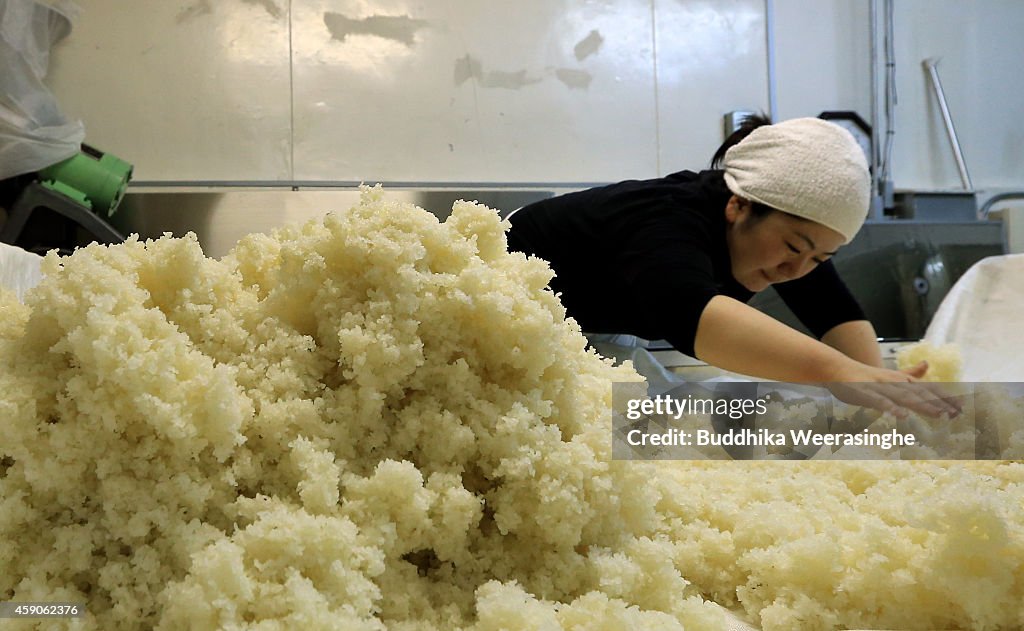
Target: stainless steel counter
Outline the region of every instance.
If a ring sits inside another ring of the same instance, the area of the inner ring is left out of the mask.
[[[670,348],[655,348],[650,349],[651,354],[663,365],[675,372],[697,381],[725,375],[738,376],[695,359]],[[895,369],[897,365],[896,360],[896,353],[904,346],[915,343],[915,341],[892,341],[884,340],[880,343],[885,364],[887,368]]]
[[[302,222],[352,207],[358,202],[360,194],[357,189],[190,189],[154,188],[150,189],[130,189],[111,221],[113,225],[125,234],[137,234],[143,238],[156,238],[167,232],[179,237],[191,231],[195,233],[206,254],[217,259],[227,253],[241,237],[251,233],[266,232],[290,223]],[[419,190],[385,189],[385,197],[397,201],[410,202],[433,213],[442,219],[448,216],[454,202],[461,199],[480,202],[505,214],[527,203],[552,196],[553,191],[535,190]]]

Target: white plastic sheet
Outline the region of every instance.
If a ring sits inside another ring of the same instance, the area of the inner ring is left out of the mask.
[[[959,346],[962,358],[962,380],[968,382],[1024,382],[1024,253],[985,258],[974,265],[961,277],[945,297],[928,328],[924,339],[934,344],[954,343]]]
[[[70,32],[72,21],[79,12],[77,6],[67,0],[46,2],[27,0],[0,0],[0,114],[0,180],[39,170],[79,153],[84,136],[84,125],[79,121],[69,121],[60,111],[53,95],[43,82],[48,67],[50,47]]]
[[[23,301],[25,292],[39,283],[42,277],[41,270],[42,257],[14,246],[0,243],[0,287],[14,291],[19,301]]]

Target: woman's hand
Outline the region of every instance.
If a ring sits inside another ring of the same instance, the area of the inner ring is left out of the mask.
[[[918,382],[928,371],[928,363],[923,361],[917,365],[904,371],[879,368],[858,363],[849,367],[849,374],[839,375],[837,381],[825,385],[836,398],[847,403],[868,407],[893,414],[898,418],[906,418],[908,410],[930,417],[938,417],[945,414],[951,417],[958,415],[962,408],[958,401],[942,388],[942,384]]]
[[[928,366],[924,362],[906,371],[891,370],[865,363],[793,329],[747,305],[726,296],[718,295],[710,300],[702,313],[693,345],[698,358],[723,369],[768,380],[825,385],[839,400],[892,413],[905,418],[908,410],[931,417],[959,414],[960,407],[943,389],[942,384],[916,382],[927,372]],[[855,334],[863,340],[866,328]]]

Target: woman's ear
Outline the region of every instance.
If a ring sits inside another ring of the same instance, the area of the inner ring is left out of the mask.
[[[725,210],[725,218],[729,224],[735,224],[749,213],[750,209],[750,202],[733,194],[727,203]]]

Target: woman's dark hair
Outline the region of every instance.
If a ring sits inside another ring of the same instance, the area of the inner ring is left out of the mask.
[[[759,127],[772,124],[770,118],[763,112],[759,114],[752,114],[743,118],[738,128],[728,136],[712,157],[710,164],[710,169],[719,169],[727,151],[745,138],[755,129]],[[752,216],[756,221],[775,211],[772,207],[751,200]]]
[[[739,126],[733,133],[728,136],[712,157],[710,164],[710,169],[719,169],[727,151],[745,138],[755,129],[759,127],[772,124],[770,118],[762,112],[759,114],[752,114],[743,118]]]

